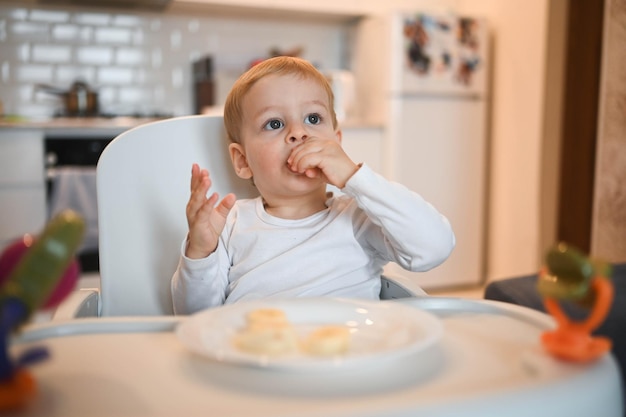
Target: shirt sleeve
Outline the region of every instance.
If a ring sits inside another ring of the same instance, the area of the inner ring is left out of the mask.
[[[353,175],[342,190],[345,194],[354,198],[358,206],[367,217],[359,222],[357,239],[385,256],[387,260],[395,262],[409,271],[425,271],[436,267],[447,259],[455,246],[455,236],[448,219],[417,193],[398,183],[389,181],[363,163],[359,170]]]
[[[226,290],[228,283],[227,272],[223,272],[224,264],[229,261],[221,239],[215,251],[206,258],[198,259],[190,259],[184,255],[187,241],[182,242],[179,264],[172,278],[171,286],[174,314],[191,314],[207,308],[218,306],[224,303]]]

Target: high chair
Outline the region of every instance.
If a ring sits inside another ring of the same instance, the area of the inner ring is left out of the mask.
[[[82,317],[135,315],[140,316],[166,315],[173,314],[169,282],[178,263],[181,242],[187,231],[185,211],[190,191],[191,164],[196,163],[209,170],[213,184],[211,190],[222,196],[234,191],[238,198],[256,197],[258,193],[251,183],[236,176],[231,164],[222,116],[197,115],[173,118],[141,125],[119,135],[104,150],[97,164],[97,186],[99,238],[100,288],[77,289],[55,312],[54,319]],[[417,284],[403,277],[393,278],[383,277],[381,299],[400,298],[425,294]]]

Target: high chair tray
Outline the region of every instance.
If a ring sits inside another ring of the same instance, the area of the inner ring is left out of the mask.
[[[439,318],[443,328],[440,340],[429,349],[397,363],[381,360],[378,365],[310,373],[305,376],[253,366],[233,366],[190,352],[173,332],[184,317],[132,317],[81,319],[59,324],[34,324],[16,337],[10,349],[13,354],[34,343],[47,346],[52,354],[50,360],[31,368],[40,392],[21,416],[151,416],[196,415],[279,417],[283,416],[392,417],[421,415],[436,416],[590,416],[623,417],[621,381],[615,360],[610,354],[588,365],[576,365],[556,360],[544,353],[539,342],[540,334],[553,326],[552,320],[544,314],[523,307],[492,301],[426,297],[383,302],[397,303],[430,313]]]

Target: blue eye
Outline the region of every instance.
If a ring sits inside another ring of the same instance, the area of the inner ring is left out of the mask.
[[[275,119],[273,119],[266,123],[266,124],[264,127],[264,129],[269,130],[273,130],[280,129],[282,126],[283,128],[283,122],[279,120]]]
[[[306,123],[316,125],[321,123],[321,118],[319,114],[311,114],[306,117]]]

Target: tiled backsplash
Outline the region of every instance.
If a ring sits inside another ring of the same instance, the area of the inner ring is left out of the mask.
[[[83,80],[98,91],[101,112],[118,114],[148,114],[156,112],[183,115],[192,113],[192,61],[205,56],[213,56],[217,87],[216,100],[220,105],[233,81],[253,59],[266,56],[271,48],[286,50],[300,46],[304,48],[303,56],[325,70],[344,68],[349,60],[347,56],[350,28],[338,23],[239,18],[235,16],[214,18],[208,14],[190,15],[167,13],[132,12],[95,9],[39,8],[0,5],[0,98],[4,107],[4,113],[31,116],[51,116],[63,108],[60,98],[34,88],[37,83],[49,84],[65,90],[77,79]]]

